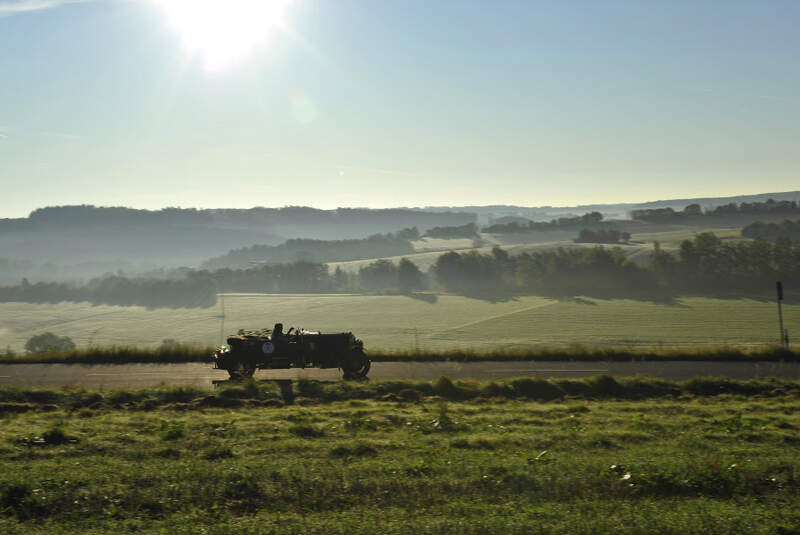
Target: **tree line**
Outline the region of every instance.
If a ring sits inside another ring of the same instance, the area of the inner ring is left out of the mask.
[[[589,227],[599,225],[603,220],[603,216],[600,212],[594,211],[585,213],[581,216],[565,217],[554,219],[548,222],[542,222],[530,221],[526,224],[515,221],[508,223],[497,223],[483,228],[483,232],[494,234],[504,234],[534,231],[571,230],[580,227]]]
[[[613,297],[662,297],[686,294],[720,295],[764,292],[777,279],[792,287],[800,287],[800,242],[723,241],[712,233],[703,233],[682,242],[677,252],[664,251],[657,243],[646,264],[640,265],[629,261],[620,247],[562,248],[511,255],[497,246],[487,255],[476,251],[442,253],[428,272],[422,272],[416,264],[405,258],[397,264],[383,258],[365,265],[354,273],[337,268],[331,272],[326,264],[305,261],[252,267],[245,269],[185,270],[178,276],[163,278],[129,278],[119,274],[93,279],[83,286],[43,282],[32,284],[25,280],[17,286],[0,286],[0,302],[15,301],[42,303],[66,301],[86,301],[97,304],[134,305],[149,307],[211,307],[220,292],[271,293],[411,292],[424,289],[444,290],[453,293],[491,298],[512,294],[555,295],[583,295]]]
[[[18,285],[0,286],[0,302],[56,303],[61,302],[87,302],[99,305],[140,306],[151,308],[209,307],[217,303],[217,293],[328,293],[381,291],[408,292],[429,287],[428,277],[411,261],[403,258],[397,265],[386,259],[378,260],[360,268],[358,272],[350,273],[338,268],[331,273],[326,264],[304,261],[271,265],[262,265],[244,269],[223,268],[216,270],[180,270],[165,278],[143,277],[128,277],[118,274],[95,278],[82,285],[53,282],[30,283],[26,278]]]
[[[432,238],[444,239],[479,238],[478,227],[475,223],[467,223],[467,224],[459,226],[435,227],[427,231],[424,236]]]
[[[243,267],[254,263],[275,264],[290,263],[298,261],[315,262],[325,261],[334,262],[409,254],[414,252],[414,248],[410,241],[421,237],[416,226],[393,233],[375,234],[362,239],[328,240],[306,239],[290,239],[279,245],[258,245],[232,250],[224,255],[210,259],[203,263],[204,269],[216,269],[228,267]]]
[[[585,249],[559,249],[526,253],[511,257],[498,247],[489,254],[448,252],[440,256],[433,267],[436,282],[445,289],[455,293],[493,295],[523,293],[547,295],[643,296],[665,297],[686,294],[719,295],[763,292],[764,288],[771,288],[775,280],[782,280],[794,287],[800,286],[800,243],[779,242],[774,244],[765,241],[725,242],[712,233],[701,233],[691,240],[684,240],[676,253],[666,252],[657,244],[647,263],[642,265],[627,260],[622,248],[606,248],[601,246]]]
[[[257,207],[246,209],[205,209],[170,207],[158,210],[136,209],[118,206],[112,207],[88,205],[47,206],[33,211],[26,218],[0,219],[0,231],[72,227],[114,227],[180,225],[221,225],[225,228],[235,228],[255,226],[265,230],[302,227],[347,229],[368,228],[379,230],[418,226],[422,228],[451,225],[460,225],[477,220],[475,213],[448,211],[439,212],[402,208],[379,209],[357,208],[341,208],[326,210],[303,206],[289,206],[278,208]]]
[[[216,303],[216,286],[213,280],[190,271],[185,278],[164,279],[154,278],[131,278],[120,275],[111,275],[95,278],[83,285],[76,285],[60,282],[41,282],[31,283],[24,278],[19,285],[0,286],[0,302],[56,303],[61,302],[87,302],[98,305],[141,306],[152,308],[209,307]]]
[[[758,214],[793,214],[800,213],[800,207],[796,201],[791,201],[769,199],[763,202],[755,202],[731,203],[710,209],[704,211],[700,205],[695,203],[686,206],[683,210],[677,211],[670,207],[649,209],[632,210],[631,215],[632,219],[636,220],[654,222],[678,222],[693,218],[712,217],[721,217],[740,216]]]
[[[664,251],[658,246],[650,257],[648,267],[659,285],[684,293],[714,294],[732,292],[759,292],[772,286],[776,280],[783,280],[788,286],[797,288],[800,283],[800,242],[793,244],[787,241],[770,242],[758,240],[725,242],[711,232],[698,234],[693,240],[685,240],[681,244],[677,255]]]
[[[756,221],[744,227],[741,232],[743,237],[761,240],[773,241],[773,242],[786,240],[792,242],[800,240],[800,219],[794,221],[790,220],[785,220],[781,222],[772,222]]]

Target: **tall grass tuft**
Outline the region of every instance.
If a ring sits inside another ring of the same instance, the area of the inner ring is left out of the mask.
[[[549,381],[539,378],[523,378],[511,381],[511,386],[517,397],[520,397],[545,401],[549,401],[563,397],[565,393],[558,385]]]
[[[424,402],[433,399],[452,401],[468,401],[478,399],[525,399],[545,402],[562,399],[614,399],[637,400],[666,398],[719,396],[765,397],[797,396],[800,391],[800,381],[780,379],[744,380],[704,377],[680,382],[644,377],[615,378],[603,375],[578,379],[513,378],[483,382],[454,381],[444,376],[433,382],[417,381],[380,381],[357,383],[338,381],[331,382],[309,381],[299,390],[307,397],[319,402],[330,402],[352,400],[373,400],[387,402]],[[249,406],[283,406],[272,381],[250,381],[209,391],[193,387],[158,387],[134,390],[91,391],[67,388],[58,390],[0,387],[0,415],[38,411],[48,411],[62,408],[71,411],[84,408],[99,409],[149,410],[160,408],[188,410],[212,407],[226,408]],[[296,435],[311,437],[324,435],[323,429],[301,426],[289,430]]]

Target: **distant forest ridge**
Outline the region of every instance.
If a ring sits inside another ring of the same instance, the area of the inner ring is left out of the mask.
[[[389,209],[341,208],[326,210],[300,206],[273,208],[225,209],[167,208],[156,210],[84,205],[47,207],[35,210],[26,218],[0,219],[0,256],[8,260],[0,271],[0,284],[14,283],[25,277],[36,280],[85,281],[109,272],[146,273],[158,269],[200,265],[209,259],[222,256],[233,250],[249,248],[255,245],[277,246],[290,240],[310,240],[333,241],[361,240],[377,234],[395,233],[400,229],[416,227],[423,236],[474,237],[474,228],[485,230],[495,224],[494,232],[519,232],[520,228],[530,229],[529,221],[544,221],[549,230],[566,230],[562,224],[570,223],[576,232],[582,228],[613,228],[616,222],[610,221],[609,212],[619,208],[621,218],[628,218],[632,209],[669,208],[670,203],[682,212],[687,201],[657,201],[643,204],[597,205],[600,209],[591,210],[545,207],[534,208],[494,206],[454,208],[395,208]],[[730,205],[735,198],[738,207],[774,198],[777,205],[800,198],[800,191],[727,198],[696,199],[704,211]],[[278,261],[283,262],[306,258],[313,261],[333,261],[340,256],[320,255],[315,251],[328,245],[293,242],[294,251]],[[409,245],[395,242],[391,247],[367,254],[353,243],[345,256],[354,259],[409,254]],[[740,227],[759,219],[768,222],[795,216],[758,213],[754,216],[732,215],[725,220]],[[584,218],[586,213],[602,217],[600,223],[575,225],[571,222]],[[246,261],[271,261],[260,254]]]
[[[154,224],[207,224],[220,223],[270,226],[355,223],[361,225],[376,224],[391,225],[392,229],[416,226],[425,229],[437,226],[461,225],[476,221],[475,213],[462,212],[432,212],[403,208],[380,209],[358,208],[341,208],[326,210],[303,206],[290,206],[279,208],[256,207],[247,209],[203,209],[170,207],[157,210],[138,209],[123,207],[106,207],[89,205],[45,207],[35,210],[26,218],[0,219],[0,230],[25,230],[51,226],[72,226]]]
[[[457,211],[475,213],[482,224],[492,224],[505,217],[512,217],[519,216],[536,221],[548,221],[555,218],[571,216],[594,211],[601,212],[605,218],[628,218],[633,210],[656,208],[671,208],[677,211],[690,204],[698,204],[704,209],[712,209],[716,207],[732,203],[744,203],[763,202],[771,198],[777,201],[787,200],[792,201],[800,201],[800,191],[789,191],[722,197],[704,197],[660,200],[637,203],[606,203],[566,206],[480,205],[446,206],[434,206],[424,207],[425,211]]]
[[[414,253],[414,248],[410,240],[420,238],[417,228],[413,227],[396,233],[377,234],[361,239],[335,240],[293,239],[278,245],[258,245],[232,250],[224,255],[212,258],[202,264],[203,269],[239,268],[258,263],[269,264],[291,263],[296,261],[317,262],[335,262],[401,255]]]
[[[671,208],[677,210],[691,204],[698,204],[705,210],[733,203],[759,203],[772,199],[776,201],[800,201],[800,190],[794,191],[765,193],[724,197],[710,197],[658,200],[638,203],[609,203],[568,206],[478,205],[381,208],[340,208],[326,210],[305,206],[235,208],[219,208],[207,209],[168,207],[158,210],[138,209],[118,206],[70,205],[46,207],[34,210],[27,218],[0,218],[0,231],[18,228],[30,229],[54,224],[76,226],[97,224],[166,223],[211,223],[217,221],[224,221],[248,224],[306,223],[310,221],[339,221],[364,218],[373,220],[415,218],[431,222],[427,224],[420,224],[412,220],[398,225],[394,224],[393,229],[416,226],[424,231],[435,226],[456,226],[478,221],[479,216],[495,213],[499,219],[506,214],[528,211],[534,213],[549,214],[584,213],[596,211],[604,214],[622,211],[628,213],[638,209],[659,208]]]
[[[763,202],[753,202],[731,203],[704,210],[700,204],[696,203],[685,206],[682,210],[677,211],[669,207],[634,210],[631,215],[633,219],[645,221],[660,222],[678,222],[700,217],[723,217],[728,218],[738,216],[767,215],[787,215],[800,214],[800,204],[793,200],[777,200],[770,198]]]
[[[0,256],[16,261],[31,261],[36,270],[15,270],[11,273],[0,273],[0,283],[8,281],[8,277],[29,276],[36,278],[82,279],[121,269],[140,272],[161,267],[194,266],[232,250],[259,244],[268,246],[283,243],[288,239],[333,240],[361,239],[377,233],[395,232],[399,229],[415,227],[422,231],[437,227],[460,226],[476,222],[476,214],[459,212],[433,213],[407,209],[378,209],[344,208],[326,210],[304,207],[233,209],[166,208],[161,210],[143,210],[120,207],[100,207],[86,205],[51,207],[35,210],[28,218],[0,219]],[[52,265],[52,269],[44,271],[44,265]],[[399,254],[408,250],[407,245]]]

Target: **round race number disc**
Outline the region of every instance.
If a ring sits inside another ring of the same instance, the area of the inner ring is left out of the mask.
[[[263,353],[268,354],[269,354],[273,353],[275,349],[274,345],[270,342],[265,342],[262,347],[262,349]]]

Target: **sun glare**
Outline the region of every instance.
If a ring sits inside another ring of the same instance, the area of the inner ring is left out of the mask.
[[[223,72],[239,62],[265,43],[272,31],[285,25],[284,17],[291,0],[156,0],[165,11],[170,22],[181,34],[185,48],[189,53],[202,59],[205,68],[211,72]]]

